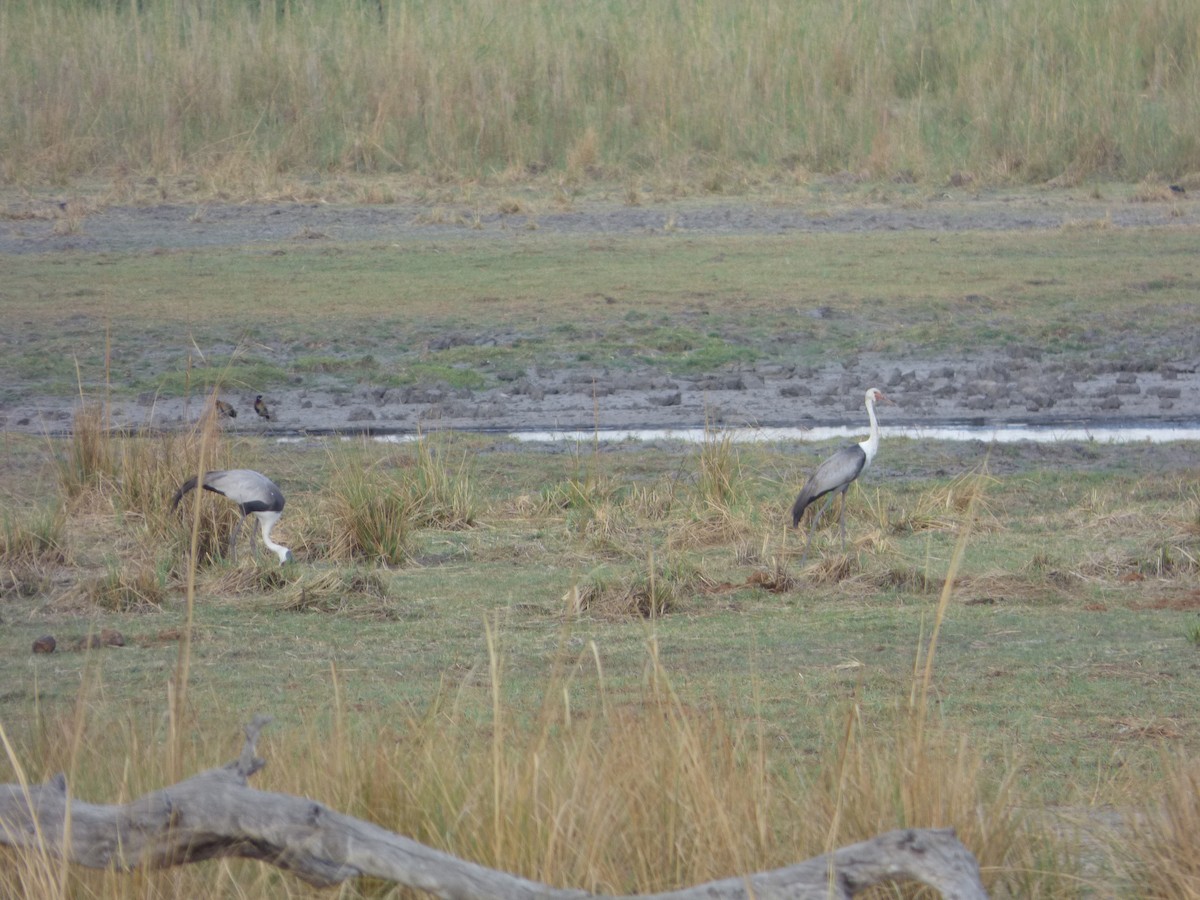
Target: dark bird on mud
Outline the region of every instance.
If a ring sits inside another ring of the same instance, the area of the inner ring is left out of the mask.
[[[216,410],[219,416],[227,418],[237,418],[237,411],[230,403],[220,400],[216,400],[215,405]]]
[[[270,532],[280,518],[285,505],[285,498],[277,485],[263,474],[251,469],[209,471],[203,478],[203,488],[226,497],[238,505],[242,515],[234,529],[231,539],[230,552],[235,564],[239,531],[247,516],[254,515],[256,527],[261,527],[262,542],[278,556],[281,564],[292,562],[293,556],[289,549],[270,540]],[[197,478],[193,476],[183,483],[172,499],[172,511],[176,508],[183,496],[197,487]],[[250,537],[251,549],[255,549],[253,529]]]
[[[865,404],[870,423],[869,436],[865,441],[843,447],[821,464],[805,483],[792,508],[793,527],[797,527],[806,509],[819,498],[828,495],[829,499],[813,518],[801,563],[805,562],[817,523],[837,495],[841,495],[840,514],[839,518],[843,552],[845,552],[845,532],[844,521],[846,493],[850,485],[869,467],[877,452],[880,438],[874,406],[876,402],[890,402],[880,390],[872,388],[865,392]]]
[[[264,419],[270,420],[271,416],[266,404],[263,399],[262,394],[256,396],[254,403],[254,408],[257,414]]]

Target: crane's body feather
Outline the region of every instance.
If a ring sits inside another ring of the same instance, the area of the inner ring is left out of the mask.
[[[845,491],[852,482],[864,471],[868,464],[867,456],[860,444],[852,444],[839,449],[835,454],[823,462],[804,485],[792,509],[793,527],[797,526],[808,506],[825,495],[838,490]]]
[[[236,563],[237,541],[241,526],[247,516],[253,515],[257,526],[261,531],[263,543],[279,557],[281,564],[291,561],[292,555],[289,549],[270,540],[270,532],[280,518],[285,505],[285,499],[279,487],[270,479],[256,471],[245,469],[209,471],[203,477],[203,489],[225,496],[239,506],[242,516],[235,528],[231,540],[231,556]],[[183,483],[172,499],[172,510],[176,507],[184,495],[196,488],[198,479],[194,476]],[[254,548],[254,531],[250,537],[250,544]]]
[[[824,512],[837,496],[841,496],[839,520],[843,551],[845,547],[845,532],[844,521],[846,494],[851,484],[869,467],[877,452],[879,444],[879,434],[874,405],[877,401],[887,402],[887,398],[877,389],[873,388],[866,391],[865,402],[870,424],[869,436],[865,441],[843,447],[823,462],[805,483],[792,508],[793,527],[798,527],[805,512],[816,500],[828,495],[828,499],[824,505],[813,517],[801,564],[805,561],[817,523]]]

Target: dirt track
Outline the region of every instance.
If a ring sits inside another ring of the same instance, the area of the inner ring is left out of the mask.
[[[655,370],[613,372],[604,368],[534,369],[516,381],[474,392],[427,384],[405,389],[327,384],[317,380],[272,389],[269,399],[276,416],[270,424],[257,420],[252,411],[253,394],[229,397],[242,412],[237,427],[285,432],[356,430],[402,432],[445,427],[488,430],[689,427],[711,423],[733,425],[857,424],[862,417],[861,398],[865,386],[878,385],[897,402],[886,414],[892,423],[1150,423],[1194,425],[1200,421],[1200,338],[1170,334],[1155,345],[1128,348],[1121,361],[1067,361],[1024,346],[1004,354],[967,351],[953,357],[917,361],[866,355],[813,368],[766,364],[681,379]],[[442,208],[433,216],[427,206],[341,206],[325,204],[177,205],[110,207],[89,211],[79,231],[57,235],[53,208],[10,217],[0,225],[0,258],[9,254],[80,252],[139,253],[324,239],[387,244],[409,241],[521,240],[534,227],[542,234],[653,235],[666,231],[702,234],[773,234],[797,232],[925,230],[930,232],[1058,228],[1073,222],[1101,221],[1114,228],[1200,227],[1200,205],[1185,197],[1169,203],[1132,203],[1026,192],[1005,195],[936,197],[915,208],[887,204],[825,205],[815,212],[797,207],[723,200],[640,206],[601,202],[532,215],[479,214],[469,209]],[[0,428],[56,433],[67,427],[75,397],[49,397],[28,384],[0,414]],[[194,413],[179,401],[145,397],[115,404],[115,425],[175,425]],[[469,342],[495,338],[458,333],[445,340]]]

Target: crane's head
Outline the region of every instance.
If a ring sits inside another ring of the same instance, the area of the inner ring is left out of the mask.
[[[882,391],[877,388],[871,388],[866,391],[865,399],[868,404],[883,403],[887,404],[894,403]]]
[[[273,548],[279,558],[281,566],[294,562],[294,557],[291,551],[287,547],[278,546],[277,548]]]

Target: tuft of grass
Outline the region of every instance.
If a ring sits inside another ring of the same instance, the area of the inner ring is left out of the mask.
[[[307,573],[293,580],[279,591],[277,609],[288,612],[314,612],[344,614],[353,619],[388,620],[398,618],[394,602],[389,599],[389,584],[378,571],[353,567]]]
[[[767,560],[767,565],[758,568],[747,578],[747,584],[775,593],[786,593],[795,589],[799,583],[791,570],[788,559],[784,556],[775,556]]]
[[[537,509],[540,514],[562,511],[577,512],[588,518],[594,517],[600,508],[613,502],[619,490],[618,485],[610,478],[603,476],[594,476],[590,471],[586,473],[579,473],[556,483],[545,486],[538,492]]]
[[[1154,787],[1149,789],[1148,807],[1130,815],[1113,843],[1112,853],[1118,860],[1124,860],[1132,882],[1141,886],[1145,898],[1200,898],[1200,862],[1195,851],[1200,842],[1200,762],[1189,754],[1164,750],[1161,755],[1159,777]]]
[[[251,563],[240,563],[235,567],[208,570],[202,584],[206,593],[237,596],[267,594],[271,594],[289,589],[305,576],[301,567],[272,565],[262,566]]]
[[[65,602],[80,601],[91,607],[116,612],[130,612],[149,609],[161,609],[168,596],[168,586],[161,570],[146,561],[124,562],[110,559],[102,574],[85,580],[75,586],[64,598]]]
[[[66,543],[66,514],[61,505],[37,508],[22,515],[15,514],[12,510],[5,509],[0,530],[0,564],[6,567],[21,566],[38,566],[46,564],[59,564],[67,562]]]
[[[737,450],[729,433],[706,427],[699,454],[699,467],[696,489],[696,500],[699,507],[704,510],[725,514],[740,500],[746,498],[741,482],[742,471]]]
[[[478,505],[475,496],[475,490],[469,469],[469,457],[464,453],[456,468],[448,465],[446,448],[426,437],[416,443],[416,462],[407,474],[407,485],[418,526],[452,530],[470,528],[476,523]]]
[[[606,618],[658,618],[671,612],[708,580],[695,566],[680,559],[673,559],[666,563],[657,562],[651,553],[644,565],[618,570],[605,566],[594,569],[562,597],[568,612],[577,614],[586,612]]]
[[[76,501],[89,492],[102,491],[112,485],[116,477],[116,458],[113,441],[109,431],[109,415],[107,405],[99,402],[84,402],[75,412],[70,440],[63,455],[56,455],[55,460],[60,488],[69,501]]]
[[[375,561],[387,565],[403,565],[410,557],[413,532],[418,526],[418,512],[411,494],[402,481],[384,472],[378,466],[366,467],[344,456],[334,461],[334,471],[327,491],[329,509],[327,520],[330,535],[328,543],[330,558],[337,560]]]

